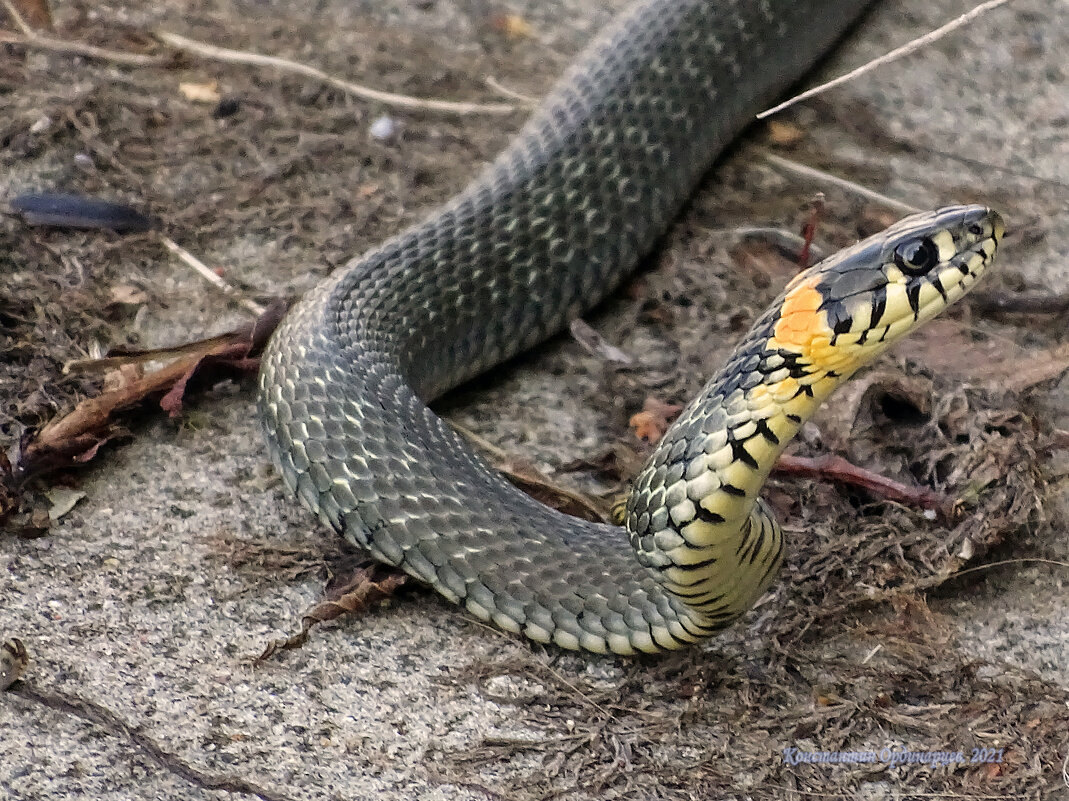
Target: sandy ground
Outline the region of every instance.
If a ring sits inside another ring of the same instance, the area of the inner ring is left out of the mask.
[[[640,662],[582,657],[530,646],[484,627],[428,592],[409,592],[364,617],[321,626],[303,648],[253,664],[265,645],[296,630],[340,547],[286,496],[267,462],[254,415],[251,382],[222,383],[175,420],[134,422],[132,439],[59,483],[85,496],[45,532],[0,534],[0,635],[20,637],[33,658],[25,679],[0,698],[0,798],[263,799],[807,798],[1066,797],[1069,750],[1069,618],[1066,614],[1066,451],[1051,443],[1051,431],[1069,429],[1069,378],[1014,389],[1014,359],[1022,372],[1065,344],[1064,324],[1047,316],[992,317],[972,308],[939,335],[997,344],[982,367],[922,368],[901,348],[880,370],[923,382],[934,422],[922,430],[883,425],[867,440],[869,464],[979,493],[972,517],[954,526],[829,485],[777,480],[771,490],[796,545],[782,582],[743,624],[689,653]],[[166,220],[168,232],[257,298],[299,294],[330,270],[446,198],[505,143],[523,116],[454,118],[390,111],[401,133],[389,143],[372,140],[368,127],[384,112],[303,79],[191,58],[175,66],[137,68],[0,45],[0,100],[14,110],[0,128],[1,196],[52,187],[136,200]],[[863,78],[785,116],[802,141],[777,152],[925,208],[954,200],[987,202],[1003,210],[1012,228],[992,289],[1064,294],[1069,285],[1069,30],[1060,1],[1018,0],[921,53]],[[887,214],[847,192],[774,170],[760,155],[777,143],[759,128],[714,173],[648,274],[590,321],[644,365],[636,374],[615,371],[564,338],[446,400],[445,414],[561,480],[598,492],[611,486],[597,471],[561,472],[562,464],[600,459],[606,442],[628,443],[627,417],[649,396],[683,399],[790,272],[775,260],[742,261],[717,232],[747,223],[798,228],[813,191],[824,189],[830,209],[825,245],[842,245]],[[284,2],[219,2],[142,5],[54,3],[61,35],[132,49],[154,28],[302,60],[363,83],[413,94],[496,100],[484,76],[536,97],[619,3],[450,1],[322,2],[309,11]],[[3,326],[22,332],[6,341],[3,435],[11,439],[89,386],[59,375],[59,364],[84,354],[92,340],[158,346],[228,329],[245,315],[167,255],[152,238],[29,231],[7,218],[2,232]],[[967,10],[965,0],[885,2],[825,68],[835,74]],[[950,767],[784,765],[782,748],[811,750],[1003,748],[1004,762]],[[959,424],[967,437],[992,436],[1018,437],[1000,451],[986,439],[974,449],[998,467],[986,486],[924,457],[932,431]],[[240,104],[222,120],[178,92],[178,83],[214,81]],[[987,569],[945,583],[967,539]],[[834,447],[852,423],[828,417],[806,448]],[[501,27],[510,12],[530,25],[529,34],[512,40]],[[117,287],[139,291],[134,302],[116,300]]]

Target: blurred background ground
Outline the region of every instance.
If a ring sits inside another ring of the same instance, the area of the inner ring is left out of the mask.
[[[0,635],[20,637],[33,659],[24,681],[0,697],[0,784],[10,797],[261,798],[764,798],[1063,797],[1069,744],[1069,618],[1065,615],[1068,383],[1057,367],[1066,357],[1064,315],[1006,315],[969,304],[899,348],[817,421],[798,452],[833,453],[961,499],[953,523],[837,486],[776,478],[769,491],[792,536],[784,579],[743,623],[703,647],[663,658],[628,662],[577,656],[531,646],[485,628],[428,592],[411,592],[367,616],[318,628],[305,648],[252,663],[268,642],[291,633],[345,554],[282,491],[263,454],[249,381],[224,382],[173,420],[134,420],[128,444],[107,446],[88,469],[31,486],[27,513],[59,520],[0,533]],[[1019,0],[919,54],[781,116],[782,129],[755,128],[715,172],[647,270],[588,321],[636,361],[628,370],[604,362],[565,337],[443,401],[442,412],[558,480],[594,492],[611,492],[642,450],[627,421],[648,399],[685,400],[794,269],[787,259],[725,233],[750,224],[799,229],[814,191],[828,195],[820,243],[834,249],[894,219],[876,204],[771,167],[767,151],[842,176],[924,208],[952,201],[987,202],[1003,211],[1012,229],[988,291],[1063,296],[1069,288],[1069,32],[1056,3]],[[187,56],[140,68],[14,44],[0,44],[0,201],[37,190],[75,191],[129,201],[160,217],[168,234],[258,300],[300,294],[336,266],[414,220],[455,191],[504,145],[524,115],[447,117],[367,105],[312,80]],[[325,1],[308,8],[276,2],[53,3],[58,37],[134,52],[171,54],[146,36],[156,30],[294,59],[377,88],[423,96],[500,102],[485,78],[537,97],[619,2]],[[248,316],[167,253],[155,237],[30,229],[11,216],[0,218],[0,432],[9,444],[97,388],[93,379],[62,374],[62,366],[102,345],[163,346],[230,329]],[[835,74],[966,11],[967,1],[882,3],[825,69]],[[948,767],[784,765],[786,747],[804,750],[1003,750],[1003,763]],[[215,85],[223,103],[192,100],[179,84]],[[377,140],[370,129],[385,113],[396,133]]]

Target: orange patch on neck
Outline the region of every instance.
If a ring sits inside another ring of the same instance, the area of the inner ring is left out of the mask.
[[[774,328],[774,337],[775,343],[803,354],[808,354],[814,337],[819,336],[824,340],[830,335],[824,315],[818,311],[824,298],[815,286],[820,280],[814,276],[794,287],[785,297],[780,317]]]

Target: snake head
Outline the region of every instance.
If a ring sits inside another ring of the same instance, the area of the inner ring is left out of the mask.
[[[964,295],[992,263],[1005,228],[1000,215],[984,206],[951,206],[907,217],[881,232],[839,252],[797,276],[786,289],[770,345],[793,352],[818,371],[845,375],[867,362]]]

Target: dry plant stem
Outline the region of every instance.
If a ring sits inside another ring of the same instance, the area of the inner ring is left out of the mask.
[[[526,106],[533,107],[537,105],[538,99],[514,90],[500,83],[497,79],[492,76],[486,76],[484,80],[487,86],[503,96],[516,101]]]
[[[94,131],[87,127],[78,117],[75,111],[69,108],[65,111],[64,116],[71,125],[77,130],[88,149],[95,154],[100,154],[105,159],[116,169],[129,178],[134,185],[140,189],[143,195],[144,179],[124,164],[121,160],[116,149],[99,138]]]
[[[461,102],[419,98],[377,90],[347,81],[329,74],[312,66],[279,57],[220,47],[188,38],[168,31],[157,31],[155,36],[168,45],[199,56],[223,62],[275,69],[315,79],[362,99],[399,109],[435,112],[458,115],[484,114],[497,115],[509,115],[525,108],[514,104]]]
[[[206,366],[223,364],[235,369],[253,369],[259,362],[254,358],[278,323],[285,310],[282,305],[270,307],[257,321],[228,334],[180,348],[182,356],[156,371],[131,379],[128,384],[82,401],[70,413],[50,422],[23,446],[15,469],[0,475],[0,491],[6,482],[16,487],[35,475],[86,462],[94,456],[98,448],[120,430],[115,414],[160,394],[160,406],[173,415],[180,409],[188,381]]]
[[[536,470],[525,465],[520,469],[516,469],[517,460],[512,458],[508,453],[474,432],[453,420],[447,420],[450,426],[477,448],[490,457],[495,469],[526,492],[547,502],[540,492],[548,493],[554,499],[554,506],[575,516],[580,517],[596,522],[608,522],[604,511],[594,500],[583,493],[555,482],[544,476]]]
[[[38,34],[28,35],[13,34],[6,31],[0,31],[0,43],[21,45],[27,47],[106,61],[127,66],[152,66],[166,63],[170,59],[166,57],[117,51],[76,42],[42,36]]]
[[[71,443],[78,442],[100,429],[102,421],[108,421],[113,413],[140,402],[147,396],[170,389],[207,356],[241,358],[248,351],[248,344],[231,342],[183,357],[120,388],[83,400],[68,414],[45,425],[26,449],[27,463],[31,463],[39,452],[60,448],[67,449]]]
[[[33,37],[36,33],[23,17],[21,13],[11,0],[3,0],[3,6],[15,25],[21,32],[24,36]]]
[[[904,214],[912,214],[921,211],[920,209],[850,181],[771,153],[765,153],[764,157],[767,162],[778,169],[824,184],[831,185],[877,203]]]
[[[633,365],[635,361],[633,357],[610,343],[598,332],[581,318],[576,318],[569,323],[569,330],[574,340],[590,354],[602,360],[624,365]]]
[[[769,226],[739,226],[734,228],[704,229],[701,233],[711,239],[718,238],[722,241],[729,241],[734,244],[751,240],[764,243],[773,247],[789,260],[799,261],[803,250],[807,243],[804,236],[782,228]],[[808,242],[809,257],[813,264],[822,260],[829,254],[814,242]]]
[[[291,650],[301,648],[308,640],[311,629],[317,625],[333,620],[342,616],[362,614],[374,603],[392,596],[409,581],[409,577],[398,570],[374,565],[357,569],[344,587],[310,609],[302,617],[301,630],[287,639],[270,642],[255,660],[255,664],[261,664],[280,650]]]
[[[936,511],[947,517],[952,505],[950,500],[938,493],[925,488],[908,486],[871,471],[859,467],[839,456],[830,454],[814,458],[784,455],[777,461],[774,471],[781,475],[801,476],[826,481],[833,481],[863,488],[884,499]]]
[[[116,51],[84,44],[42,36],[29,26],[10,0],[2,0],[4,8],[21,34],[13,34],[0,30],[0,42],[15,44],[113,62],[133,66],[146,66],[162,63],[167,60],[162,57]]]
[[[129,365],[143,364],[171,359],[193,354],[203,355],[207,350],[217,345],[233,344],[235,335],[231,332],[195,341],[145,350],[126,350],[122,348],[109,349],[108,354],[102,357],[73,360],[63,365],[63,374],[77,373],[82,374],[101,374]]]
[[[229,296],[234,297],[240,305],[257,317],[261,316],[267,309],[250,299],[240,297],[237,289],[229,284],[210,268],[191,253],[166,236],[161,236],[160,240],[163,245],[200,276]]]
[[[795,104],[848,82],[883,65],[904,57],[925,47],[986,13],[1010,2],[1010,0],[990,0],[979,5],[944,25],[841,76],[803,92],[773,107],[756,115],[756,119],[764,119]]]
[[[169,772],[201,790],[227,792],[229,797],[239,794],[258,798],[262,801],[288,801],[290,797],[259,785],[241,776],[209,773],[180,758],[177,753],[166,750],[154,739],[148,736],[140,727],[125,720],[112,710],[94,701],[60,691],[25,683],[10,692],[22,698],[65,714],[76,717],[112,736],[126,740],[135,748]]]
[[[24,20],[34,31],[50,31],[54,29],[53,21],[49,4],[49,0],[16,0],[15,4],[20,10]]]

